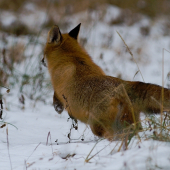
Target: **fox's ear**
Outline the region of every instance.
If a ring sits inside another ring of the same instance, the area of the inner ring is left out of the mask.
[[[48,41],[47,39],[48,43],[57,43],[57,44],[61,42],[62,36],[58,26],[56,25],[54,25],[51,29],[48,34]]]
[[[77,39],[79,32],[81,24],[81,23],[78,25],[73,29],[69,32],[69,35],[75,39],[77,40]]]

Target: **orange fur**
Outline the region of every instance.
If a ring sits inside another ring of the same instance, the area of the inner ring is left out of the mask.
[[[54,90],[54,104],[56,109],[60,114],[64,107],[70,116],[83,122],[89,124],[93,133],[98,136],[108,138],[106,139],[112,140],[114,136],[118,131],[120,132],[124,127],[132,124],[138,122],[139,129],[141,127],[139,116],[140,112],[149,113],[156,113],[160,112],[160,105],[157,103],[161,103],[161,91],[162,87],[155,85],[146,83],[125,81],[117,78],[105,75],[101,68],[94,63],[91,58],[79,44],[77,41],[77,37],[79,32],[80,24],[67,34],[61,34],[58,26],[55,26],[49,31],[47,41],[44,52],[48,65],[48,69],[50,74],[52,83]],[[165,95],[164,104],[164,108],[170,109],[170,90],[165,88],[164,91]],[[57,106],[62,110],[57,110]]]

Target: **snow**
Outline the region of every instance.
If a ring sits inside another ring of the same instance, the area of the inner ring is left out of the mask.
[[[13,13],[5,11],[1,11],[1,18],[0,16],[1,21],[4,26],[8,26],[16,20],[16,17]],[[8,19],[3,19],[6,18]]]
[[[23,111],[8,111],[5,115],[5,120],[18,127],[16,128],[8,124],[9,152],[12,164],[12,168],[17,170],[24,169],[34,169],[81,169],[85,170],[89,168],[92,169],[115,169],[115,170],[128,167],[130,169],[144,169],[148,166],[153,168],[160,167],[163,169],[168,169],[170,164],[170,148],[169,143],[153,141],[152,140],[146,141],[143,140],[140,142],[136,139],[132,142],[127,151],[123,151],[117,152],[121,142],[117,141],[111,143],[107,140],[103,140],[98,143],[90,155],[89,158],[98,152],[100,152],[88,161],[90,162],[85,164],[85,160],[96,142],[94,137],[89,128],[87,130],[85,124],[79,123],[77,132],[74,129],[70,137],[78,140],[71,140],[71,143],[66,143],[69,141],[67,135],[71,126],[71,119],[68,123],[67,118],[68,118],[67,113],[62,114],[61,116],[57,114],[51,106],[43,105],[40,102],[34,110],[28,108]],[[10,169],[10,164],[7,146],[7,142],[6,127],[1,130],[1,137],[0,148],[1,152],[0,157],[0,165],[1,169],[6,170]],[[79,140],[85,128],[86,130],[84,134],[84,141]],[[49,131],[51,136],[48,139],[48,143],[46,146],[47,138]],[[58,139],[57,143],[53,142]]]
[[[100,153],[90,160],[90,163],[85,163],[85,159],[94,145],[95,144],[94,137],[88,128],[85,137],[85,141],[78,143],[82,140],[70,141],[76,143],[70,143],[66,144],[68,141],[67,135],[70,127],[70,122],[71,121],[67,122],[67,114],[61,115],[61,116],[55,113],[52,107],[48,106],[42,106],[40,103],[41,109],[37,109],[33,110],[27,108],[26,111],[19,112],[17,111],[8,112],[5,119],[9,122],[15,125],[18,129],[12,126],[8,125],[9,149],[13,169],[25,169],[25,160],[28,167],[30,165],[30,169],[34,168],[47,169],[65,168],[66,169],[88,169],[86,168],[95,169],[118,169],[122,168],[126,165],[130,168],[138,169],[138,168],[142,169],[146,166],[145,162],[151,157],[150,164],[161,166],[162,168],[166,168],[169,163],[170,153],[168,144],[162,142],[148,141],[143,141],[138,144],[134,144],[126,151],[116,152],[118,149],[118,147],[115,148],[113,153],[111,155],[110,153],[116,145],[118,141],[113,142],[111,143],[106,140],[102,140],[95,148],[91,155],[95,154],[100,150],[104,148]],[[6,127],[1,130],[1,143],[0,147],[1,151],[0,158],[0,167],[5,170],[6,169],[10,169],[9,157],[8,156],[6,138]],[[75,134],[73,132],[73,138],[81,136],[82,132],[86,127],[82,124],[80,124],[78,130]],[[55,141],[57,137],[59,145],[56,145],[56,143],[52,142],[54,144],[52,146],[48,145],[51,143],[50,138],[47,146],[46,147],[47,135],[50,131],[52,141]],[[72,155],[74,154],[76,155],[67,159],[69,160],[64,159],[68,154]],[[87,143],[84,142],[94,140]],[[60,142],[66,142],[63,144]],[[33,165],[30,164],[34,163]]]
[[[137,170],[150,169],[170,169],[170,147],[168,142],[162,142],[151,140],[145,140],[143,132],[140,133],[141,141],[136,137],[133,138],[127,150],[121,149],[118,153],[121,141],[110,142],[105,139],[98,141],[97,137],[93,135],[89,127],[78,121],[78,130],[71,129],[71,141],[68,137],[72,123],[66,111],[60,115],[56,113],[52,105],[52,90],[47,90],[46,95],[42,96],[47,100],[45,102],[30,100],[28,96],[25,96],[25,103],[24,107],[18,100],[19,92],[19,88],[15,87],[8,95],[4,89],[0,89],[5,100],[4,103],[3,122],[7,122],[6,127],[0,129],[0,169],[5,170],[14,169],[12,170],[35,169],[49,169],[54,170],[59,169],[74,170],[85,170],[90,169],[94,170],[99,169],[106,170],[133,169]],[[94,60],[108,75],[115,76],[121,75],[122,78],[128,80],[143,81],[139,73],[134,77],[138,69],[130,54],[126,50],[125,46],[116,31],[120,33],[131,50],[139,66],[144,78],[145,82],[155,83],[161,85],[162,83],[162,48],[170,50],[170,40],[168,36],[162,36],[160,31],[162,27],[159,20],[151,26],[149,19],[145,17],[140,21],[131,26],[119,25],[108,25],[109,21],[120,14],[120,9],[112,6],[107,6],[105,15],[102,20],[95,19],[96,14],[94,10],[91,15],[92,20],[87,25],[86,16],[89,20],[89,14],[80,13],[70,17],[65,18],[71,22],[70,29],[80,22],[82,22],[80,34],[80,38],[87,37],[87,43],[85,47]],[[30,42],[28,37],[22,37],[18,38],[10,36],[8,46],[12,46],[11,42],[20,41],[28,46],[24,52],[26,59],[22,65],[16,65],[18,71],[25,73],[35,75],[38,71],[38,67],[42,51],[42,45],[45,41],[45,36],[43,35],[37,40],[41,43],[38,44]],[[46,16],[45,12],[37,10],[34,14],[20,16],[21,21],[24,21],[29,27],[42,25],[48,17]],[[170,54],[165,51],[164,56],[164,79],[170,71]],[[151,30],[150,35],[144,38],[139,31],[141,26],[146,26],[149,25]],[[14,18],[8,13],[4,13],[1,17],[8,18],[3,24],[8,26]],[[28,4],[24,7],[29,11],[33,11],[37,8],[32,4]],[[46,72],[44,81],[50,80],[47,71],[44,67],[42,72]],[[28,95],[32,91],[32,87],[24,87]],[[170,83],[166,78],[165,87]],[[7,137],[9,141],[9,154],[8,151],[8,146]],[[0,41],[0,48],[4,43]],[[141,53],[136,51],[141,49]],[[31,67],[27,67],[29,62]],[[33,56],[30,60],[29,56]],[[90,162],[86,162],[87,158]],[[100,57],[102,53],[102,60]]]

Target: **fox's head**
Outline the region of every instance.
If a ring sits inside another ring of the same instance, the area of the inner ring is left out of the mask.
[[[78,48],[76,47],[80,48],[80,47],[77,41],[78,36],[81,24],[81,23],[78,25],[68,33],[64,34],[61,34],[59,27],[56,25],[54,25],[48,33],[46,45],[44,51],[44,58],[42,59],[42,63],[46,66],[44,59],[48,59],[52,55],[56,57],[57,57],[57,53],[63,53],[76,52],[74,51]],[[54,54],[55,52],[56,54],[56,55]]]

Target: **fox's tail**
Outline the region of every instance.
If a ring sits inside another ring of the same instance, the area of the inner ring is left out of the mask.
[[[166,88],[162,88],[161,86],[147,83],[139,82],[127,82],[127,85],[125,82],[125,88],[130,99],[133,105],[139,108],[139,110],[145,113],[159,113],[161,112],[161,108],[163,107],[163,111],[170,111],[170,90]]]

